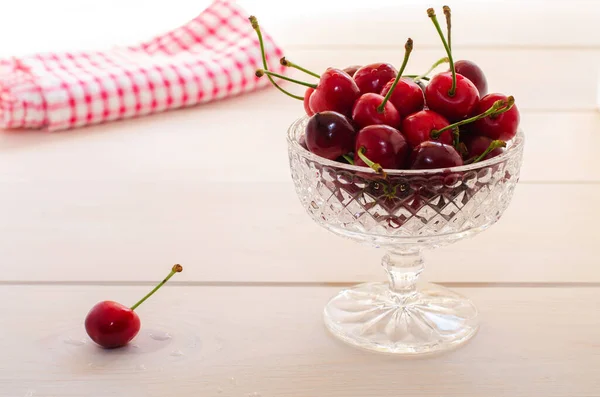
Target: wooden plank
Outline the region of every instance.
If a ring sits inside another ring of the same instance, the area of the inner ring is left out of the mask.
[[[451,353],[425,359],[407,360],[355,350],[333,339],[323,327],[321,316],[323,306],[337,288],[267,287],[167,287],[138,309],[143,328],[133,347],[124,350],[102,351],[88,341],[82,327],[84,316],[92,305],[103,299],[113,299],[126,303],[135,302],[149,287],[114,287],[14,286],[0,288],[4,326],[0,343],[3,353],[0,359],[0,396],[21,396],[103,397],[115,395],[133,397],[174,396],[278,396],[301,397],[321,395],[335,397],[394,396],[535,396],[564,397],[596,395],[600,387],[597,372],[600,361],[600,346],[596,341],[600,317],[596,307],[600,294],[598,288],[524,288],[458,289],[477,303],[481,313],[482,329],[469,344]],[[163,335],[170,332],[171,340],[152,340],[148,334]]]
[[[189,183],[212,182],[290,182],[287,153],[286,130],[292,122],[303,114],[302,104],[284,96],[272,88],[261,92],[194,108],[55,134],[28,131],[0,134],[0,182],[41,183],[57,181],[86,182],[128,181],[133,182],[180,181]],[[596,154],[596,148],[600,147],[600,115],[597,111],[579,112],[537,112],[522,109],[522,125],[526,133],[525,161],[522,171],[522,181],[554,182],[558,181],[587,182],[600,181],[600,159]],[[3,189],[11,189],[8,184]]]
[[[600,16],[600,4],[594,0],[551,1],[494,0],[482,2],[471,0],[437,0],[424,3],[417,0],[379,0],[375,3],[358,0],[345,0],[342,5],[334,1],[307,0],[293,6],[273,6],[272,0],[237,0],[247,11],[258,16],[265,29],[287,48],[335,46],[355,47],[392,46],[401,47],[407,35],[411,35],[416,42],[429,47],[439,48],[439,39],[425,13],[426,7],[435,6],[442,21],[441,6],[447,3],[453,7],[453,48],[543,47],[548,48],[600,48],[600,38],[596,31],[596,23]],[[211,0],[172,0],[167,8],[160,3],[144,0],[108,0],[95,4],[84,4],[77,0],[54,0],[50,2],[35,0],[19,0],[4,11],[1,17],[0,37],[12,37],[1,46],[0,56],[9,56],[41,51],[92,49],[135,43],[179,26],[200,13]],[[32,27],[43,35],[30,35]],[[139,18],[139,9],[144,9],[144,18]]]
[[[292,183],[209,183],[198,181],[106,182],[65,182],[3,183],[0,198],[0,254],[5,264],[0,280],[35,281],[153,281],[157,273],[174,263],[187,265],[186,280],[228,282],[351,282],[384,278],[379,263],[384,252],[336,236],[314,224],[298,202]],[[429,280],[453,282],[600,282],[597,249],[599,240],[594,228],[596,219],[600,219],[600,185],[557,184],[553,185],[521,184],[517,189],[512,203],[499,223],[477,237],[426,253],[429,266],[424,276]]]

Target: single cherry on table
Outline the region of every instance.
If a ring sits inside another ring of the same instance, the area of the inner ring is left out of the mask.
[[[115,348],[122,347],[129,343],[139,332],[141,325],[140,318],[134,310],[147,299],[152,295],[176,273],[183,271],[182,265],[176,264],[173,267],[169,275],[149,293],[143,298],[130,308],[114,301],[103,301],[95,305],[86,316],[85,321],[85,329],[90,338],[96,343],[102,347],[110,349]]]

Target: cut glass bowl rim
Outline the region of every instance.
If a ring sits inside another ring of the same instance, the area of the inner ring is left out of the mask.
[[[404,175],[413,175],[411,176],[455,173],[482,169],[488,167],[504,162],[517,155],[522,151],[525,140],[523,129],[519,128],[517,134],[512,140],[508,142],[507,149],[501,155],[477,163],[455,167],[448,168],[426,169],[413,170],[405,169],[385,169],[386,173],[391,176]],[[298,131],[303,122],[309,118],[308,116],[302,116],[294,121],[288,129],[287,139],[289,147],[304,157],[322,165],[354,172],[369,173],[377,174],[374,170],[368,167],[357,166],[326,159],[311,152],[300,145],[299,141],[299,137],[304,134],[304,129]]]

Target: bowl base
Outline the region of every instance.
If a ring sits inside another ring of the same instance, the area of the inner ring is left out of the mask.
[[[398,294],[390,290],[387,283],[365,283],[342,291],[332,298],[327,304],[324,311],[325,324],[331,333],[343,341],[356,347],[378,352],[402,355],[418,355],[436,353],[451,350],[468,341],[478,331],[477,308],[470,300],[461,295],[439,285],[422,283],[418,284],[415,292],[408,295]]]

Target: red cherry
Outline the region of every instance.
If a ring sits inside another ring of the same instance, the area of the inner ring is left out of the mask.
[[[393,65],[386,63],[376,63],[364,66],[357,70],[353,77],[357,84],[362,94],[369,93],[375,93],[379,94],[383,88],[390,80],[394,80],[396,77],[398,72]]]
[[[487,80],[481,68],[473,62],[468,60],[459,60],[454,63],[456,73],[461,74],[472,82],[478,90],[480,98],[487,94],[488,90]]]
[[[310,98],[314,91],[313,87],[308,87],[305,93],[305,94],[303,102],[304,108],[307,115],[310,116],[314,115],[314,113],[311,108],[310,110],[309,102]]]
[[[354,121],[360,128],[372,125],[383,124],[395,127],[399,127],[401,119],[399,114],[393,104],[388,101],[384,104],[383,112],[380,113],[378,109],[384,100],[383,96],[373,93],[368,93],[362,95],[355,103],[353,108],[352,117]]]
[[[464,140],[468,153],[468,158],[474,158],[478,157],[484,153],[488,148],[493,141],[491,138],[484,136],[467,136]],[[482,160],[486,160],[497,156],[501,154],[505,151],[505,147],[497,147],[486,155],[484,156]]]
[[[452,122],[461,120],[473,114],[473,112],[479,100],[479,92],[473,83],[468,79],[461,75],[456,73],[451,50],[451,21],[450,8],[444,5],[444,13],[446,17],[448,38],[447,42],[432,7],[427,10],[428,16],[434,25],[443,43],[450,66],[450,72],[446,72],[435,75],[430,81],[425,91],[425,97],[428,108],[437,112],[444,116]]]
[[[138,334],[141,325],[139,317],[134,311],[137,307],[152,295],[176,273],[182,271],[182,266],[177,264],[173,266],[170,274],[149,293],[143,298],[130,308],[116,302],[110,301],[104,301],[95,305],[86,316],[85,323],[86,332],[93,341],[104,348],[116,348],[124,346],[128,343]]]
[[[454,95],[449,94],[452,87],[452,72],[444,72],[436,75],[431,79],[425,90],[425,97],[428,108],[444,116],[451,121],[457,121],[465,118],[473,114],[479,100],[479,94],[477,89],[473,83],[465,77],[459,74],[456,75],[456,89]]]
[[[520,120],[520,115],[516,105],[513,105],[508,111],[494,116],[490,116],[480,119],[473,123],[471,130],[475,134],[487,136],[493,140],[500,140],[507,141],[513,138],[517,132]],[[482,98],[479,102],[477,108],[477,113],[482,113],[493,106],[496,101],[509,99],[505,95],[496,93],[491,93]]]
[[[399,113],[401,117],[405,117],[410,114],[414,113],[424,108],[425,100],[423,91],[421,87],[411,79],[401,78],[397,84],[389,99]],[[390,80],[383,88],[380,94],[385,97],[390,90],[394,83],[394,80]]]
[[[305,129],[306,144],[309,151],[319,156],[332,160],[334,160],[343,155],[352,152],[354,147],[356,133],[354,128],[350,121],[343,115],[339,113],[331,111],[323,111],[325,112],[315,113],[309,120]]]
[[[368,165],[360,158],[358,153],[362,148],[362,153],[371,161],[378,164],[385,169],[398,169],[405,166],[409,149],[408,145],[403,135],[395,128],[385,125],[372,125],[364,128],[359,131],[356,137],[355,152],[354,159],[355,165],[364,166]]]
[[[464,165],[461,155],[451,146],[439,142],[425,141],[414,148],[410,158],[410,169],[427,169],[448,168]]]
[[[431,110],[423,110],[416,113],[411,114],[404,119],[402,123],[402,130],[405,137],[408,142],[413,148],[426,141],[434,140],[431,136],[431,131],[439,130],[451,124],[441,115]],[[452,132],[449,130],[443,132],[436,141],[446,144],[452,144],[453,140]]]
[[[94,342],[105,348],[114,348],[121,347],[127,344],[138,334],[141,324],[138,315],[131,309],[119,303],[111,301],[104,301],[95,305],[88,314],[85,320],[85,328],[87,333]]]
[[[358,70],[363,66],[357,65],[353,65],[345,68],[342,70],[352,77],[354,77],[355,74],[357,70]]]
[[[354,80],[346,73],[338,69],[328,68],[321,76],[317,87],[315,91],[311,96],[309,102],[311,110],[316,113],[326,111],[334,111],[350,117],[352,113],[352,109],[355,102],[360,97],[360,91]]]

